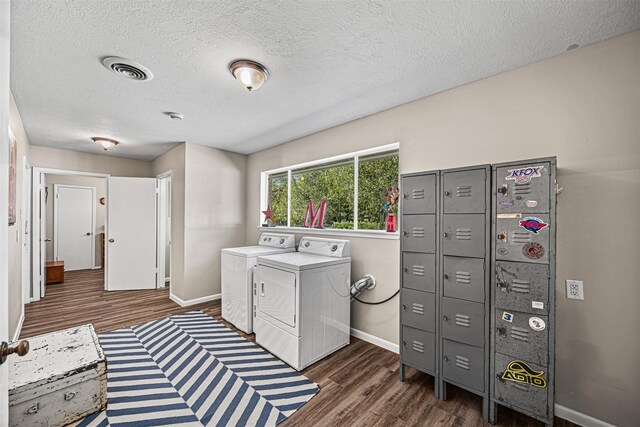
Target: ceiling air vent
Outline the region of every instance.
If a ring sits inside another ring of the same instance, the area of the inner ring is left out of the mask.
[[[115,73],[133,80],[142,81],[147,81],[152,79],[153,75],[151,71],[142,65],[128,59],[119,57],[105,57],[102,61],[104,66],[111,71]]]

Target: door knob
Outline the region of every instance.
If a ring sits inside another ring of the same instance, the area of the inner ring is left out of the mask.
[[[25,340],[21,340],[16,346],[11,347],[8,343],[3,341],[0,345],[0,364],[4,363],[9,355],[14,354],[14,353],[21,357],[25,355],[29,352],[29,342]]]
[[[51,239],[44,239],[45,242],[50,242],[53,240]]]
[[[87,231],[86,236],[90,236],[91,234],[92,233],[88,232]]]
[[[108,241],[111,243],[115,242],[116,241],[112,238],[111,237]]]

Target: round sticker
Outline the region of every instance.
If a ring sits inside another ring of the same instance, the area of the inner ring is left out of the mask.
[[[523,255],[530,259],[536,260],[542,258],[545,253],[545,249],[541,244],[534,242],[529,242],[523,245],[522,251]]]
[[[529,326],[535,331],[543,331],[546,327],[544,320],[538,317],[533,317],[529,318]]]
[[[507,255],[509,252],[507,248],[501,247],[502,248],[498,248],[497,251],[500,255]]]

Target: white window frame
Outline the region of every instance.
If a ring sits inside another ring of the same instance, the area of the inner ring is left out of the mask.
[[[398,151],[400,147],[399,142],[394,143],[358,151],[289,166],[261,172],[260,193],[260,207],[261,211],[267,209],[268,203],[269,181],[269,175],[287,172],[288,194],[287,224],[290,224],[291,216],[291,187],[292,171],[306,168],[350,159],[354,159],[354,229],[322,229],[302,227],[279,226],[275,227],[262,227],[262,212],[258,217],[258,229],[271,230],[275,229],[297,233],[312,234],[334,235],[348,237],[366,237],[386,239],[399,239],[399,232],[388,232],[384,230],[358,230],[358,166],[359,158],[371,155],[392,151]],[[398,172],[398,180],[400,175]]]

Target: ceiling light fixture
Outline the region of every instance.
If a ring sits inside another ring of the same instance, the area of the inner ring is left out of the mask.
[[[106,151],[109,151],[115,148],[119,143],[118,141],[109,138],[99,137],[94,137],[90,139],[92,139],[94,143]]]
[[[184,116],[185,115],[175,112],[168,112],[166,113],[171,119],[179,121],[183,120]]]
[[[234,60],[229,66],[230,71],[236,80],[240,82],[248,91],[258,90],[268,78],[269,76],[268,70],[261,64],[254,61],[241,59],[243,60]]]

